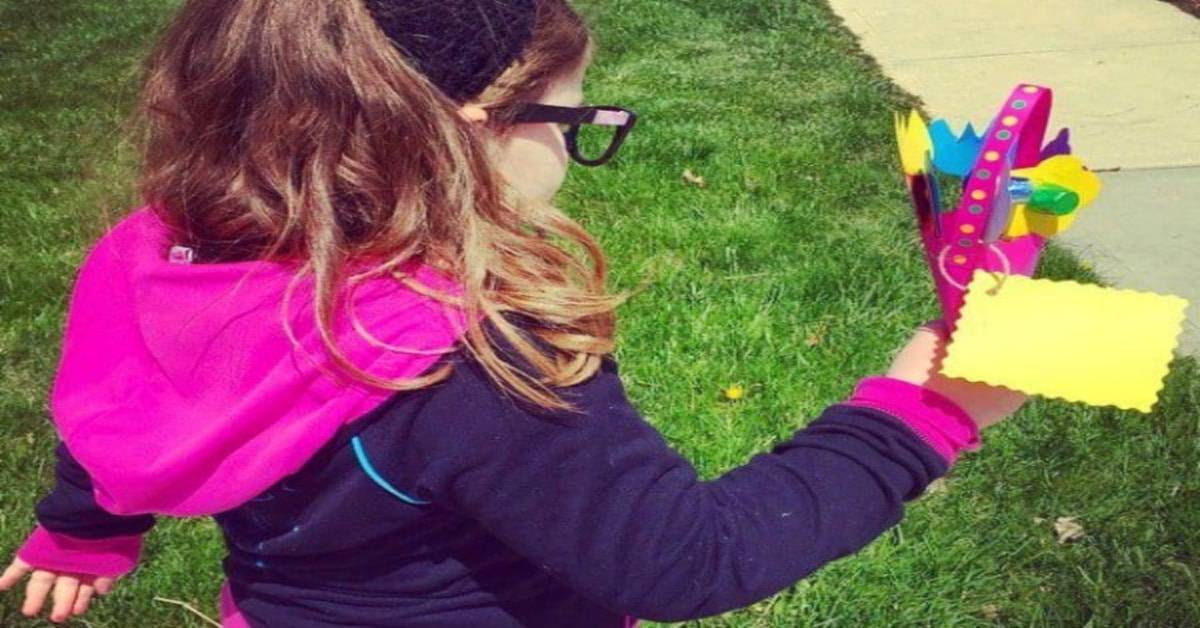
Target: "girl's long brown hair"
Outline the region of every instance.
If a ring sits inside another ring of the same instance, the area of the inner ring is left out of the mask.
[[[543,408],[575,410],[550,388],[588,380],[613,348],[616,307],[630,296],[606,294],[606,261],[598,244],[581,226],[548,203],[518,198],[489,162],[487,136],[502,139],[511,128],[505,116],[517,102],[538,100],[552,82],[590,62],[593,42],[584,21],[562,0],[538,0],[535,32],[526,53],[475,100],[491,112],[487,127],[472,124],[458,114],[458,107],[408,63],[374,21],[362,0],[187,0],[148,59],[136,119],[143,162],[138,184],[143,200],[156,206],[163,220],[197,251],[196,262],[258,259],[298,264],[297,279],[310,272],[315,280],[315,321],[332,360],[357,380],[396,391],[421,389],[449,377],[451,363],[414,379],[389,380],[361,370],[341,353],[330,330],[342,285],[369,277],[392,276],[409,287],[464,310],[469,324],[463,343],[495,382]],[[414,258],[448,274],[464,287],[462,298],[430,291],[398,269]],[[530,374],[503,358],[485,323],[489,323],[538,373]],[[371,272],[347,277],[349,262],[371,260]],[[577,244],[591,261],[588,265],[569,250]]]

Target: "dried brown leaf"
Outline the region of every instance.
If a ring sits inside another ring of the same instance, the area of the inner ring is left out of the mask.
[[[689,169],[685,169],[682,174],[682,179],[686,182],[695,185],[700,188],[705,188],[707,184],[704,178],[694,173]]]
[[[1077,540],[1087,535],[1083,527],[1078,521],[1076,517],[1058,517],[1054,523],[1054,528],[1057,535],[1058,543],[1063,544]]]

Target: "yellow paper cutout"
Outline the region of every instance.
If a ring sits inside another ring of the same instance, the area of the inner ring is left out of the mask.
[[[1087,169],[1081,160],[1071,155],[1057,155],[1044,160],[1037,167],[1014,170],[1012,176],[1029,179],[1035,186],[1049,184],[1053,184],[1070,190],[1079,196],[1079,206],[1072,212],[1064,216],[1059,216],[1031,210],[1024,204],[1014,206],[1013,217],[1004,234],[1008,238],[1021,237],[1032,232],[1045,237],[1051,237],[1069,228],[1077,216],[1079,211],[1093,202],[1100,192],[1101,184],[1099,177]]]
[[[1002,386],[1018,391],[1099,406],[1106,405],[1149,412],[1157,400],[1182,328],[1187,301],[1179,297],[1018,276],[999,277],[981,270],[974,275],[941,372],[947,376]]]
[[[1026,235],[1032,232],[1045,237],[1051,237],[1069,228],[1076,219],[1078,210],[1063,216],[1059,216],[1031,210],[1024,204],[1019,204],[1014,206],[1012,219],[1004,234],[1007,238],[1014,238]]]
[[[1068,189],[1077,194],[1080,200],[1079,208],[1085,207],[1095,200],[1101,188],[1100,178],[1088,169],[1078,157],[1071,155],[1056,155],[1043,161],[1035,167],[1013,170],[1012,176],[1026,178],[1033,182],[1035,186],[1039,184],[1054,184]]]
[[[925,122],[916,110],[912,110],[906,118],[901,113],[894,114],[895,130],[899,148],[901,165],[904,173],[909,176],[924,173],[926,164],[926,154],[932,158],[933,152],[932,140]]]

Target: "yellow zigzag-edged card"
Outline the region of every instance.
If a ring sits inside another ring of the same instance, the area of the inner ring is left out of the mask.
[[[1148,413],[1157,400],[1177,344],[1188,302],[1182,298],[1092,285],[1015,276],[1001,277],[979,269],[973,277],[943,364],[943,375],[1005,387],[1017,391],[1099,406],[1109,405]]]

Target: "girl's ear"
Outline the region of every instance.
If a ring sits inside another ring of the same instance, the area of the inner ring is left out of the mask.
[[[483,123],[488,120],[488,112],[483,108],[476,105],[472,105],[468,104],[463,106],[459,110],[459,114],[465,119],[470,122]]]

